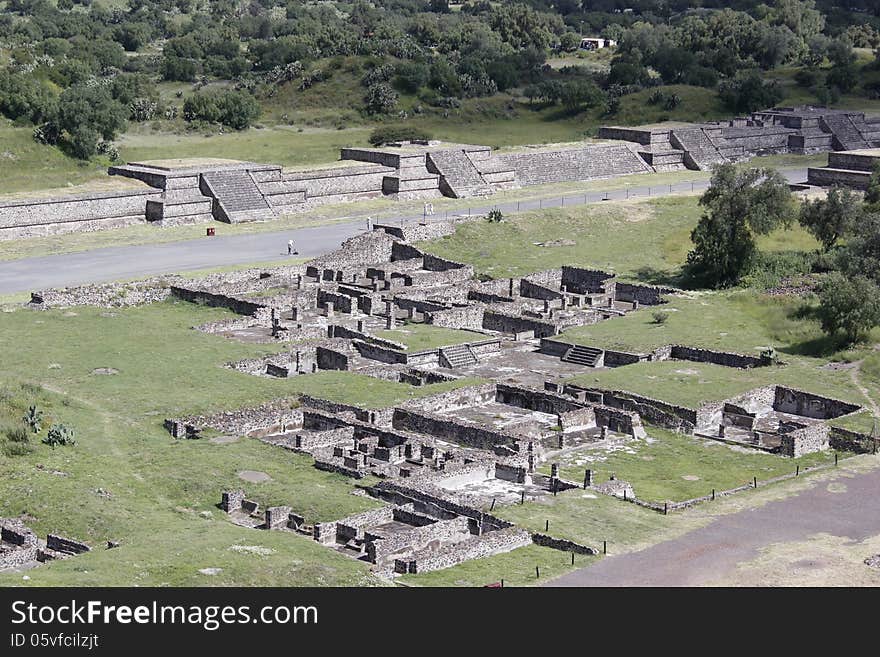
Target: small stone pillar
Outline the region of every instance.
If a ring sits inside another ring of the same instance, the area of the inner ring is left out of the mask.
[[[386,313],[387,317],[386,322],[386,329],[394,329],[396,325],[396,319],[395,314],[394,305],[393,301],[386,300]]]
[[[302,355],[300,351],[296,351],[294,359],[295,365],[295,371],[298,373],[302,373]]]
[[[271,310],[271,333],[272,337],[277,337],[280,331],[280,323],[277,316],[276,311],[273,307]]]
[[[614,300],[613,298],[609,296],[607,300],[607,305],[610,309],[611,308],[614,306]]]
[[[561,307],[563,310],[567,308],[567,297],[565,296],[564,295],[561,299]]]
[[[725,427],[722,423],[721,425],[719,425],[718,435],[721,439],[725,437]]]
[[[543,312],[546,313],[550,312],[550,305],[549,300],[545,299],[543,303],[544,303],[544,308]]]
[[[297,274],[295,281],[295,286],[297,290],[301,289],[302,287],[302,278],[303,278],[301,274]]]
[[[592,487],[593,483],[593,471],[590,469],[585,470],[584,483],[584,489]]]
[[[291,309],[291,321],[295,322],[299,320],[299,309],[298,307],[294,305]]]
[[[558,479],[559,475],[559,465],[558,463],[554,463],[552,464],[551,465],[551,472],[550,476],[554,479]]]
[[[514,294],[514,279],[510,277],[509,281],[508,292],[508,296],[513,298]]]
[[[608,439],[608,435],[609,431],[607,425],[603,425],[600,429],[600,436],[602,440]]]
[[[324,315],[328,317],[333,317],[335,313],[334,302],[326,302],[324,309]]]
[[[358,321],[357,319],[357,331],[363,333],[364,331],[364,320],[359,319]]]
[[[633,300],[633,310],[638,310],[639,308],[639,301],[637,300]]]

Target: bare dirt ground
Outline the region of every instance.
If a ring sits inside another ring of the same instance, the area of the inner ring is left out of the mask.
[[[572,572],[550,582],[549,586],[685,586],[708,585],[743,586],[880,586],[880,569],[869,566],[864,561],[880,551],[880,471],[876,457],[861,457],[868,468],[842,468],[829,477],[823,476],[785,498],[777,498],[757,508],[747,508],[718,517],[708,524],[676,538],[636,552],[606,558],[587,568]]]

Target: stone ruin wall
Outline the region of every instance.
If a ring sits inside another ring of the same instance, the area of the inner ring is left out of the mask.
[[[166,419],[164,425],[173,437],[198,437],[199,431],[209,428],[224,434],[239,436],[250,434],[257,431],[267,431],[284,426],[302,426],[303,414],[301,410],[294,407],[296,402],[285,397],[267,402],[256,407],[247,407],[229,411],[223,411],[209,415],[195,415],[178,419]]]
[[[814,423],[791,432],[780,434],[781,443],[779,452],[783,455],[796,458],[809,453],[826,450],[829,446],[829,426],[823,423]]]
[[[158,200],[162,195],[161,190],[146,188],[84,194],[76,197],[60,197],[52,199],[29,199],[0,201],[0,240],[52,235],[78,231],[86,231],[120,227],[146,222],[146,200]]]
[[[860,410],[860,406],[851,403],[781,386],[776,386],[773,407],[777,411],[794,414],[816,419],[833,419]]]
[[[532,538],[527,531],[515,527],[511,527],[471,537],[465,540],[436,550],[428,549],[419,551],[407,558],[395,560],[394,567],[396,573],[422,573],[447,568],[471,560],[503,553],[531,544]]]

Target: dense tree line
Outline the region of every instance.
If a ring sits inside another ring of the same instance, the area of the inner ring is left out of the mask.
[[[0,45],[9,56],[0,76],[0,111],[10,119],[34,124],[41,139],[56,140],[80,158],[95,150],[89,135],[111,139],[126,123],[174,115],[179,108],[160,103],[157,81],[203,83],[212,80],[233,81],[236,91],[260,98],[272,95],[279,84],[296,84],[304,90],[331,77],[323,62],[338,56],[359,58],[365,71],[361,107],[368,116],[396,114],[401,93],[419,97],[420,102],[443,108],[455,107],[464,99],[511,91],[571,113],[598,106],[613,114],[624,94],[658,84],[689,84],[715,89],[732,111],[743,112],[778,101],[781,93],[760,74],[784,63],[805,67],[798,82],[829,102],[861,84],[851,47],[878,47],[880,40],[876,3],[851,1],[847,12],[824,0],[662,0],[522,0],[500,3],[469,0],[452,12],[447,0],[358,0],[352,3],[309,3],[302,0],[220,0],[204,3],[188,0],[129,0],[128,8],[111,9],[90,0],[9,0],[0,16]],[[550,52],[577,50],[582,34],[600,34],[620,42],[607,74],[576,67],[554,71],[544,64]],[[72,98],[94,93],[113,117],[106,129],[86,131],[58,114],[62,95]],[[183,119],[204,121],[213,116],[226,116],[225,125],[247,127],[257,114],[232,95],[225,104],[241,108],[234,118],[214,111],[182,111]]]

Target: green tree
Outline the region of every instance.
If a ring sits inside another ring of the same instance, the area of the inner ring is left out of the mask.
[[[386,114],[392,112],[397,106],[400,97],[388,83],[382,82],[370,86],[365,97],[365,103],[367,112],[371,114]]]
[[[880,288],[871,280],[863,276],[846,276],[836,271],[826,276],[819,290],[819,303],[818,314],[823,331],[830,335],[842,335],[848,343],[854,343],[864,338],[869,331],[880,323]]]
[[[849,276],[862,275],[880,284],[880,214],[867,212],[851,229],[844,244],[836,250],[837,269]]]
[[[761,109],[772,107],[783,98],[783,92],[776,81],[765,81],[762,75],[756,69],[743,73],[737,74],[735,78],[722,82],[719,86],[719,96],[724,104],[734,111],[740,113],[749,113]]]
[[[752,168],[740,171],[732,164],[721,164],[714,169],[709,187],[699,201],[706,210],[690,237],[695,247],[688,255],[686,268],[688,276],[697,282],[713,287],[725,287],[736,283],[752,261],[757,250],[755,235],[766,234],[780,226],[789,226],[793,217],[792,197],[786,179],[776,170]]]
[[[880,204],[880,162],[875,162],[865,194],[864,202],[873,209],[877,209]]]
[[[798,219],[799,223],[821,243],[826,251],[830,250],[837,242],[857,224],[863,212],[858,196],[850,190],[834,186],[828,193],[825,199],[807,200],[801,207]]]
[[[111,140],[124,129],[129,112],[127,107],[113,98],[109,90],[104,87],[83,85],[68,88],[60,95],[57,124],[72,155],[81,159],[87,159],[95,155],[98,139]]]
[[[560,36],[560,47],[563,51],[570,52],[575,50],[579,47],[581,40],[580,35],[572,31],[567,31]]]

